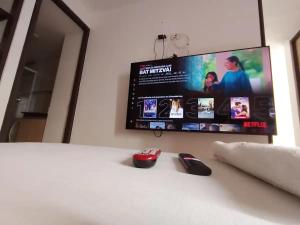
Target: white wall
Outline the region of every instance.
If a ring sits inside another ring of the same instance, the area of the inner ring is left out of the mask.
[[[184,33],[189,35],[191,41],[190,54],[249,47],[260,46],[260,36],[257,0],[228,0],[224,1],[216,0],[191,0],[187,1],[175,0],[167,0],[161,1],[156,0],[152,1],[144,1],[101,13],[96,11],[91,22],[92,28],[77,107],[71,141],[73,143],[122,147],[141,149],[150,146],[156,146],[161,147],[163,151],[180,152],[184,151],[191,152],[201,152],[202,156],[212,154],[207,147],[214,140],[235,141],[243,141],[267,142],[267,138],[263,136],[254,136],[188,133],[165,132],[161,138],[155,138],[150,131],[134,131],[125,129],[129,75],[131,62],[154,59],[153,46],[155,35],[162,33]],[[172,55],[170,48],[167,55]]]
[[[284,145],[291,146],[295,146],[295,131],[294,131],[292,111],[293,109],[292,104],[292,100],[290,90],[290,73],[288,73],[287,68],[288,63],[284,46],[279,44],[272,44],[271,48],[272,68],[274,88],[275,106],[276,110],[277,126],[278,132],[276,136],[274,136],[274,143]]]
[[[263,0],[264,15],[267,44],[271,46],[271,55],[273,71],[274,90],[277,119],[278,136],[274,136],[274,143],[282,145],[293,146],[295,145],[300,146],[300,132],[299,109],[299,103],[296,88],[294,68],[291,50],[290,41],[299,30],[300,24],[300,13],[299,15],[300,4],[299,0],[294,0],[276,1],[276,5],[273,0]]]
[[[296,77],[294,65],[292,56],[292,52],[291,48],[290,41],[287,41],[283,43],[283,45],[285,49],[285,54],[287,62],[288,83],[289,87],[290,98],[291,104],[292,120],[294,131],[294,136],[295,144],[296,146],[300,146],[300,128],[299,101],[299,97],[297,91],[296,81]]]
[[[277,123],[277,127],[278,133],[274,137],[274,144],[280,145],[291,146],[300,146],[300,132],[299,109],[299,104],[297,94],[295,77],[294,68],[290,43],[289,41],[284,41],[279,43],[269,43],[271,48],[272,70],[273,75],[274,91],[276,114]]]
[[[81,43],[82,37],[82,32],[77,34],[69,34],[65,36],[64,42],[61,54],[57,73],[54,86],[50,105],[45,129],[43,138],[43,142],[52,142],[57,143],[62,142],[63,134],[64,134],[65,124],[68,112],[70,99],[72,91],[75,74],[77,66]]]

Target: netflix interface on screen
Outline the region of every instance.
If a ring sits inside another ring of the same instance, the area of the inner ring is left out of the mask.
[[[275,113],[269,47],[264,47],[205,54],[136,63],[131,63],[131,70],[129,86],[128,106],[126,127],[128,129],[206,132],[237,133],[268,135],[276,133]]]

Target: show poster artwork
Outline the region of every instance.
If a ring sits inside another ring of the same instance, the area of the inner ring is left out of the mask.
[[[276,124],[269,48],[263,47],[206,54],[136,63],[132,62],[129,89],[126,129],[154,129],[176,131],[207,132],[238,133],[267,135],[276,133]]]
[[[143,112],[144,118],[156,118],[157,110],[157,99],[145,99],[144,102],[144,108]]]
[[[249,101],[249,97],[231,97],[231,119],[250,119],[250,110]]]

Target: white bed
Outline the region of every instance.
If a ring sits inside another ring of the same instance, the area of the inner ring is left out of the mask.
[[[154,168],[148,169],[138,169],[131,166],[131,155],[137,151],[125,149],[57,144],[0,144],[0,225],[124,225],[245,225],[264,225],[271,224],[300,225],[300,199],[229,166],[214,160],[202,160],[212,168],[213,174],[209,177],[204,177],[186,174],[177,159],[177,155],[163,152]]]

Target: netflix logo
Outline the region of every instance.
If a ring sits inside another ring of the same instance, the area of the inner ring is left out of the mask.
[[[243,125],[243,127],[248,128],[267,128],[268,126],[266,122],[244,122]]]

